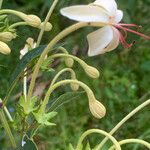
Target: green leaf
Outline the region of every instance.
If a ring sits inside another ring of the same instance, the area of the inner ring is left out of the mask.
[[[68,92],[62,95],[52,103],[49,110],[52,111],[57,109],[65,104],[70,102],[74,100],[80,99],[81,96],[84,96],[85,92],[83,91],[81,92]]]
[[[90,146],[89,141],[86,145],[85,150],[92,150]]]
[[[68,149],[69,150],[75,150],[70,142]]]
[[[37,113],[33,113],[34,116],[37,122],[41,125],[52,126],[57,125],[48,121],[50,121],[50,119],[51,119],[57,115],[57,112],[43,113],[41,113],[40,109]]]
[[[32,50],[27,53],[20,61],[16,67],[10,78],[10,85],[8,90],[7,93],[6,91],[7,95],[4,100],[5,102],[7,101],[9,97],[17,82],[21,76],[24,71],[25,68],[36,58],[40,56],[40,55],[43,51],[46,46],[44,45],[40,46],[39,47]],[[53,50],[65,44],[63,43],[59,44],[58,44],[51,50]]]
[[[39,97],[35,96],[30,99],[32,100],[26,101],[24,96],[21,96],[19,102],[20,106],[24,109],[24,113],[27,115],[34,111],[38,109],[38,106],[36,106],[37,101],[38,103],[38,98]]]

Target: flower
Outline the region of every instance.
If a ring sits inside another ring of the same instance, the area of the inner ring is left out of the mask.
[[[88,55],[90,56],[94,56],[96,55],[105,53],[114,50],[119,45],[119,41],[123,46],[125,48],[130,48],[133,44],[135,42],[130,43],[130,44],[126,42],[127,33],[130,32],[138,35],[146,39],[150,40],[150,37],[132,29],[130,28],[133,27],[138,28],[140,27],[134,24],[126,24],[120,23],[123,17],[123,13],[122,11],[117,9],[117,5],[115,1],[116,0],[96,0],[95,2],[88,5],[82,5],[72,6],[61,9],[61,14],[73,20],[84,22],[90,22],[88,23],[94,22],[98,23],[102,23],[106,24],[102,28],[95,31],[89,34],[87,37],[89,45]],[[124,36],[122,32],[121,32],[122,30],[125,34]]]
[[[15,33],[7,32],[0,32],[0,40],[4,42],[8,42],[16,38],[16,34]]]
[[[11,50],[6,43],[5,43],[1,41],[0,42],[0,53],[2,53],[6,55],[8,55],[11,51]]]

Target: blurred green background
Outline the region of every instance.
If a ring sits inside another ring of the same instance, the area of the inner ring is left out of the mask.
[[[83,132],[91,128],[97,128],[109,131],[126,115],[137,106],[146,100],[150,95],[150,42],[132,34],[128,34],[130,35],[128,39],[129,43],[135,39],[136,43],[131,49],[127,50],[120,46],[115,50],[109,53],[90,58],[86,56],[88,47],[86,39],[87,34],[95,29],[90,28],[85,28],[74,33],[64,40],[68,42],[65,46],[69,51],[70,53],[74,53],[79,57],[86,61],[89,64],[97,68],[101,73],[100,79],[92,80],[86,75],[78,64],[75,64],[74,69],[76,71],[78,79],[87,84],[94,92],[96,96],[107,108],[107,115],[103,119],[99,120],[93,118],[89,111],[87,98],[86,96],[80,97],[65,105],[58,110],[59,114],[53,121],[57,123],[57,127],[49,127],[40,129],[39,135],[35,137],[35,140],[41,150],[62,150],[67,149],[69,143],[76,144],[78,139]],[[28,27],[18,27],[18,37],[9,44],[12,50],[11,55],[7,56],[0,55],[0,64],[6,67],[0,67],[0,97],[4,97],[9,86],[9,80],[12,72],[19,61],[19,50],[24,47],[24,43],[28,37],[33,37],[36,41],[39,31],[39,30]],[[120,9],[124,11],[124,17],[123,22],[128,23],[133,23],[144,26],[140,31],[150,36],[150,14],[149,12],[150,0],[117,0]],[[127,138],[142,138],[150,142],[150,107],[147,107],[126,123],[115,135],[116,138],[121,140]],[[30,14],[36,14],[43,20],[53,0],[4,0],[3,8],[8,8],[18,10]],[[53,30],[49,33],[45,33],[41,44],[47,44],[55,35],[68,26],[74,23],[66,18],[62,17],[59,12],[60,8],[75,4],[87,4],[93,1],[90,0],[61,0],[58,4],[50,20],[53,26]],[[0,130],[0,149],[4,149],[7,144],[5,137],[4,131]],[[91,145],[101,142],[102,137],[93,135],[87,139],[91,141]],[[56,91],[52,98],[57,98],[60,94],[70,91],[70,89],[65,87]],[[16,104],[11,98],[8,105],[9,108],[15,108]],[[65,66],[62,62],[57,68],[55,73]],[[133,149],[133,144],[128,147],[124,147],[125,150],[129,150]],[[18,89],[13,92],[12,97],[17,94],[20,90]],[[18,19],[11,16],[10,18],[10,22]],[[140,147],[139,150],[146,150]],[[50,78],[52,76],[46,75]],[[67,76],[63,77],[67,79]],[[47,77],[43,79],[46,80]]]

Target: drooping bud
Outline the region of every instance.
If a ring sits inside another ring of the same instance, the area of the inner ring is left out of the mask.
[[[0,41],[7,42],[11,41],[11,40],[16,38],[16,34],[10,33],[12,32],[1,32],[0,35]]]
[[[45,27],[45,31],[51,31],[52,27],[52,24],[48,22],[47,22]],[[43,28],[44,24],[44,22],[42,22],[39,27],[41,30]]]
[[[79,88],[79,84],[75,83],[71,83],[70,86],[73,91],[77,91]],[[77,80],[76,77],[76,76],[75,72],[72,72],[71,75],[71,79],[76,80]]]
[[[71,58],[65,58],[65,63],[67,67],[72,68],[74,63],[74,60]]]
[[[96,79],[94,78],[99,78],[100,74],[98,70],[95,68],[91,66],[88,65],[84,67],[84,69],[87,75],[90,77]]]
[[[25,15],[27,16],[23,17],[24,21],[28,23],[28,25],[32,26],[33,27],[39,28],[41,24],[41,20],[38,16],[34,15]]]
[[[106,109],[103,104],[96,100],[89,100],[89,108],[92,114],[95,118],[100,119],[104,117],[106,113]]]
[[[0,53],[2,53],[6,55],[10,54],[11,50],[6,43],[5,43],[1,41],[0,42]]]

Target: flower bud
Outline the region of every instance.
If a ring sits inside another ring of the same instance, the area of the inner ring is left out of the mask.
[[[95,118],[100,119],[104,117],[106,113],[106,109],[105,108],[102,104],[103,103],[98,102],[100,101],[94,100],[89,100],[89,108],[92,114]]]
[[[29,23],[27,24],[33,27],[35,27],[39,28],[39,27],[41,24],[41,19],[35,15],[25,15],[27,16],[23,18],[25,22]]]
[[[87,75],[90,77],[96,79],[94,78],[99,78],[100,74],[98,70],[95,68],[91,66],[88,66],[88,65],[84,67],[84,69]]]
[[[72,68],[74,63],[74,60],[71,58],[66,58],[65,61],[66,66],[70,68]]]
[[[71,83],[70,86],[73,91],[77,91],[79,88],[79,84],[75,83]],[[75,72],[72,72],[71,75],[71,79],[76,80],[77,80],[76,77],[76,76]]]
[[[73,91],[77,91],[79,89],[79,85],[75,83],[71,83],[70,86]]]
[[[0,41],[7,42],[11,41],[12,39],[16,38],[16,34],[14,34],[10,32],[1,32],[0,35]]]
[[[48,22],[47,22],[45,27],[45,31],[51,31],[52,27],[52,24]],[[42,22],[39,27],[41,30],[43,28],[44,24],[44,22]]]
[[[0,52],[7,55],[11,52],[11,50],[6,43],[0,41]]]

